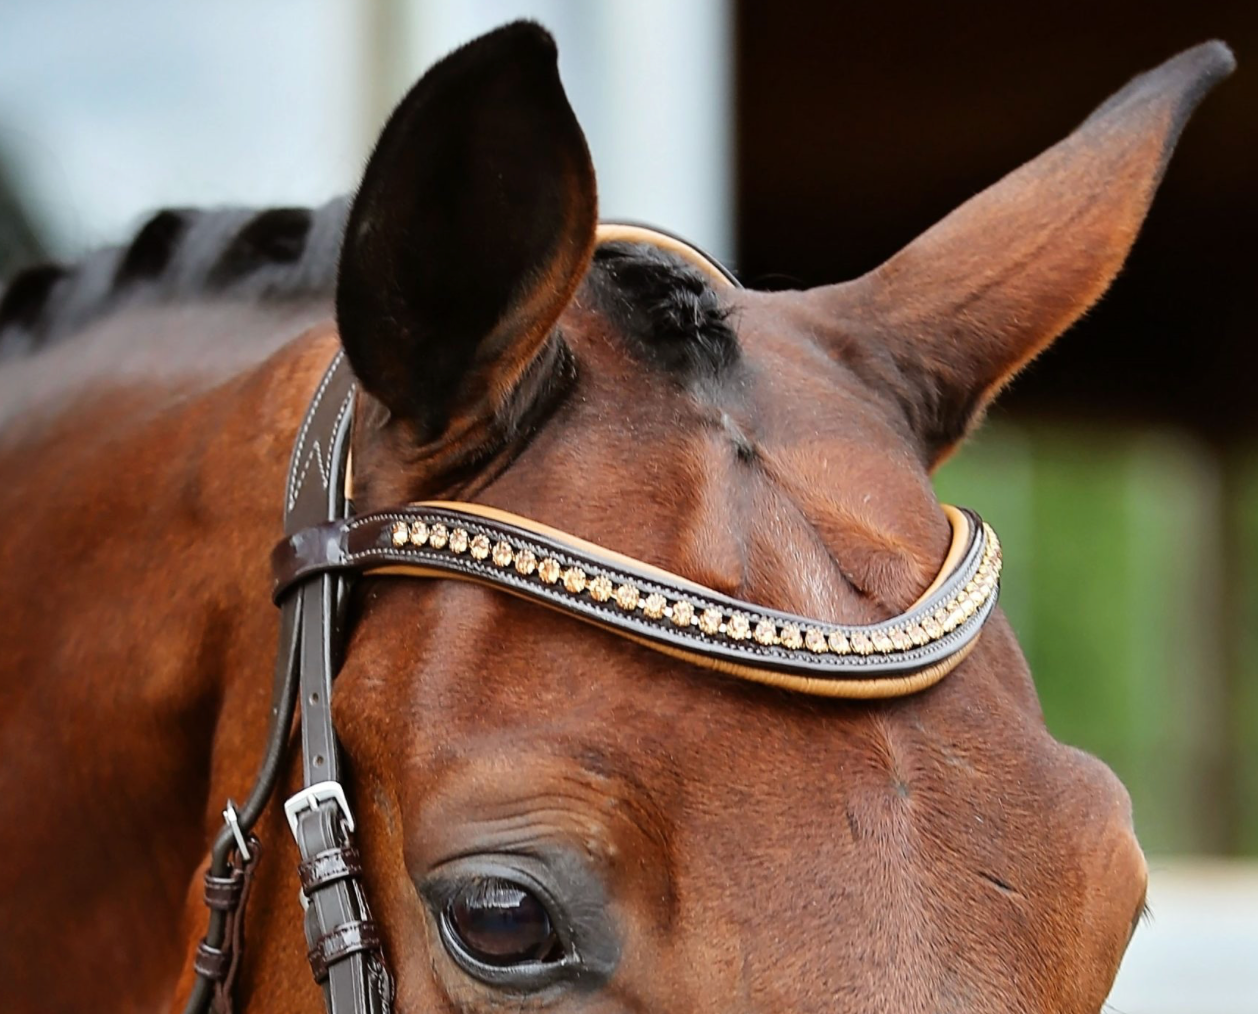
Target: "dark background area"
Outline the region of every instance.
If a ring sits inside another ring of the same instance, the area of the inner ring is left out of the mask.
[[[788,6],[748,0],[737,5],[737,171],[739,267],[744,279],[769,288],[849,279],[869,270],[969,197],[1063,137],[1127,79],[1198,42],[1217,37],[1231,44],[1241,67],[1203,102],[1184,135],[1130,261],[1107,297],[1005,395],[998,412],[1108,421],[1171,422],[1219,444],[1250,437],[1258,430],[1258,398],[1253,395],[1258,324],[1252,302],[1258,259],[1258,3],[847,4],[802,0]]]

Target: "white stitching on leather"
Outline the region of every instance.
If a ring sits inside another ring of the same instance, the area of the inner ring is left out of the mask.
[[[344,362],[344,350],[338,350],[317,388],[298,434],[295,445],[293,461],[301,460],[298,456],[303,448],[311,425],[323,397],[332,380]],[[304,485],[309,466],[308,455],[299,474],[295,468],[291,470],[288,494],[288,510],[292,509],[296,502]],[[324,483],[325,489],[327,484],[326,472],[321,463],[320,468],[324,475]],[[314,446],[318,447],[317,440]]]

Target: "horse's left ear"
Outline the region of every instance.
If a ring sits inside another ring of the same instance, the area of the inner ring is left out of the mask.
[[[337,288],[337,320],[343,346],[364,389],[424,441],[498,413],[535,360],[589,265],[597,220],[595,177],[586,142],[561,85],[553,38],[536,24],[520,21],[476,39],[432,67],[393,112],[370,159],[347,221]]]
[[[1120,268],[1134,240],[1182,128],[1200,99],[1235,67],[1232,55],[1224,44],[1212,41],[1187,51],[1134,80],[1103,104],[1069,137],[960,207],[874,271],[852,282],[810,291],[803,297],[819,309],[837,356],[845,343],[858,342],[876,383],[885,383],[908,414],[932,467],[963,437],[1002,386],[1100,297]]]

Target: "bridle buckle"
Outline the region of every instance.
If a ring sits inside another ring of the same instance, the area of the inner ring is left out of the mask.
[[[292,834],[300,847],[300,840],[298,836],[298,821],[302,810],[316,810],[322,802],[334,801],[339,809],[347,830],[351,832],[355,831],[355,822],[346,797],[343,785],[336,781],[323,781],[304,788],[287,799],[284,804],[284,811]]]
[[[222,813],[225,823],[231,831],[235,840],[238,854],[243,863],[248,864],[252,858],[247,842],[246,837],[241,828],[237,811],[234,802],[229,798]]]

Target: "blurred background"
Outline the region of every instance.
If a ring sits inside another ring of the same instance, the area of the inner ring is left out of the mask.
[[[1140,836],[1151,857],[1153,922],[1139,931],[1110,1003],[1124,1014],[1254,1014],[1258,1007],[1258,773],[1258,313],[1253,302],[1258,270],[1258,4],[1129,2],[838,5],[824,0],[465,0],[459,1],[226,0],[195,6],[151,0],[5,0],[0,18],[0,277],[32,260],[71,258],[96,245],[122,241],[150,209],[164,205],[311,204],[350,190],[389,109],[431,60],[479,32],[522,14],[539,19],[559,37],[562,74],[595,153],[604,215],[652,221],[694,239],[759,287],[796,287],[849,278],[868,270],[962,201],[1057,140],[1130,76],[1201,40],[1220,36],[1236,49],[1241,71],[1209,98],[1189,127],[1128,266],[1106,299],[1007,393],[981,434],[938,474],[941,497],[978,508],[999,530],[1008,551],[1004,603],[1029,657],[1053,733],[1109,761],[1131,789]]]

